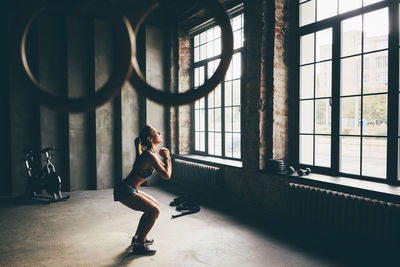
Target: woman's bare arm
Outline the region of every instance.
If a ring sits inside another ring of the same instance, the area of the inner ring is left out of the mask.
[[[151,161],[152,165],[157,172],[163,179],[168,180],[171,178],[172,170],[172,166],[170,157],[164,157],[162,162],[155,154],[149,152],[147,155],[148,155],[148,157]]]

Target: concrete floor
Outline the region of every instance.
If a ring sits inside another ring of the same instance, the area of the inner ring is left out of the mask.
[[[271,234],[232,215],[219,212],[215,209],[203,206],[200,212],[171,220],[171,215],[177,213],[169,204],[176,195],[156,187],[145,187],[141,189],[153,196],[159,201],[162,213],[148,237],[156,240],[152,247],[157,250],[156,256],[135,256],[131,254],[129,246],[132,235],[135,231],[141,213],[130,210],[118,202],[113,201],[112,190],[84,191],[70,193],[71,198],[66,202],[48,204],[32,203],[28,205],[2,204],[0,208],[0,266],[153,266],[183,267],[194,266],[338,266],[340,261],[324,256],[313,250],[296,246],[275,234]]]

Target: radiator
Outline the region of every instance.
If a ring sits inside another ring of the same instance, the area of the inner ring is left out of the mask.
[[[389,202],[354,195],[295,183],[288,183],[288,189],[287,202],[291,222],[319,232],[325,232],[325,234],[336,234],[338,233],[355,235],[374,240],[385,240],[398,242],[400,235],[400,204],[396,204]]]
[[[220,168],[203,164],[196,163],[178,159],[173,160],[173,171],[171,179],[174,183],[189,185],[194,185],[207,187],[211,187],[220,186],[221,184]]]

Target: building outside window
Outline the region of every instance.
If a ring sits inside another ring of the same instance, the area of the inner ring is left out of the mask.
[[[194,142],[193,149],[194,153],[234,159],[241,159],[241,93],[242,71],[242,52],[244,36],[243,35],[243,13],[236,14],[231,17],[231,22],[234,38],[234,51],[231,63],[223,81],[217,88],[204,97],[196,101],[193,108],[194,114]],[[192,74],[194,89],[203,84],[205,80],[211,77],[218,66],[221,54],[221,31],[219,26],[211,26],[198,30],[192,36],[193,63]]]
[[[398,91],[398,74],[389,76],[392,68],[398,70],[399,61],[398,56],[399,48],[398,1],[370,0],[300,0],[298,5],[299,9],[299,47],[298,88],[299,92],[298,105],[299,115],[298,134],[298,164],[312,167],[317,170],[337,175],[388,182],[397,182],[398,156]],[[393,26],[396,30],[393,36],[389,36],[389,20],[398,22]],[[389,47],[389,38],[397,41]],[[389,124],[396,126],[389,134]],[[389,106],[392,110],[388,118]],[[394,149],[389,144],[396,144]]]

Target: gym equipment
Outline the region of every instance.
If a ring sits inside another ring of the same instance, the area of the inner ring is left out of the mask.
[[[26,151],[25,156],[25,160],[27,171],[28,178],[28,182],[27,187],[25,193],[25,197],[29,199],[33,199],[38,200],[45,201],[49,203],[52,202],[64,201],[68,199],[70,195],[63,196],[61,190],[61,178],[56,172],[54,164],[51,162],[51,158],[49,154],[49,150],[55,150],[55,147],[48,147],[41,150],[40,152],[45,154],[46,159],[46,164],[41,170],[37,167],[38,165],[35,158],[34,152],[31,150]],[[49,196],[45,196],[41,195],[44,188]]]
[[[279,173],[283,173],[285,170],[285,164],[283,160],[279,159],[267,159],[266,162],[266,170],[272,173],[278,174]]]
[[[218,86],[219,83],[223,80],[230,63],[233,53],[233,35],[229,17],[220,3],[214,0],[202,0],[196,2],[201,6],[205,7],[215,19],[221,28],[221,38],[222,42],[221,51],[221,60],[214,74],[200,86],[195,89],[197,90],[188,90],[182,93],[171,93],[158,90],[147,83],[143,75],[140,71],[136,56],[132,58],[133,71],[130,80],[133,88],[134,88],[141,94],[152,100],[161,104],[176,105],[182,105],[191,103],[209,93]],[[151,12],[160,5],[157,3],[148,8],[147,12],[142,15],[135,27],[135,33],[138,32],[142,23]]]
[[[294,167],[290,166],[288,166],[287,169],[288,174],[290,174],[290,175],[294,173],[295,173],[295,171]]]
[[[182,211],[181,213],[176,215],[172,215],[172,219],[186,215],[196,213],[200,211],[200,207],[199,204],[192,200],[190,196],[188,194],[184,193],[179,193],[180,196],[174,199],[169,205],[171,206],[175,206],[177,211]]]
[[[42,104],[57,111],[66,112],[83,112],[95,109],[97,107],[104,104],[114,98],[121,90],[125,82],[129,79],[133,88],[143,95],[152,100],[161,104],[176,105],[182,105],[191,103],[212,91],[223,80],[230,63],[233,53],[233,35],[229,17],[220,3],[216,0],[196,0],[199,5],[205,7],[214,18],[221,28],[221,57],[219,65],[213,75],[195,90],[190,89],[182,93],[171,93],[158,90],[147,83],[139,69],[136,54],[136,38],[131,25],[130,21],[123,16],[123,8],[115,10],[110,10],[109,16],[113,22],[114,31],[117,35],[116,48],[116,68],[114,74],[106,84],[99,90],[87,97],[81,98],[62,98],[49,93],[44,90],[31,71],[28,63],[25,46],[28,33],[31,25],[38,15],[46,10],[53,11],[63,14],[67,14],[81,11],[82,7],[78,5],[73,1],[66,1],[62,2],[58,1],[47,1],[46,5],[36,9],[25,8],[29,11],[22,20],[22,25],[26,26],[21,31],[21,63],[27,76],[32,83],[35,97]],[[145,9],[136,12],[137,17],[134,22],[136,34],[147,16],[156,8],[160,5],[160,0],[147,5]]]
[[[29,80],[32,82],[33,86],[34,95],[40,103],[54,110],[65,112],[86,112],[106,103],[112,99],[118,94],[129,77],[132,69],[130,62],[131,58],[136,56],[133,29],[128,19],[123,16],[116,17],[112,16],[112,22],[117,41],[115,42],[116,46],[115,52],[116,59],[114,75],[96,92],[84,98],[69,98],[59,97],[47,92],[39,83],[33,74],[29,66],[26,51],[26,40],[32,23],[40,14],[48,10],[53,10],[60,11],[72,9],[71,4],[66,1],[64,5],[57,1],[53,3],[48,2],[47,5],[40,8],[31,10],[24,18],[23,25],[26,25],[23,30],[21,42],[21,63]]]
[[[299,169],[297,170],[297,174],[300,176],[307,175],[311,173],[311,169],[309,168],[305,168],[307,169]]]

